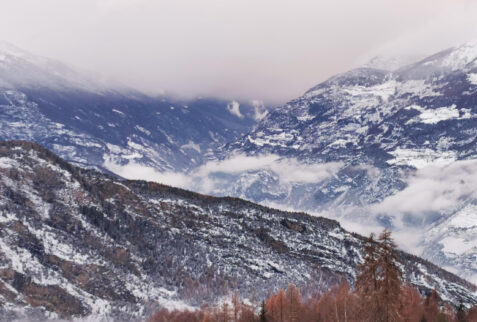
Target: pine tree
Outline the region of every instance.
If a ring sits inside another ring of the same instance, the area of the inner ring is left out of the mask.
[[[260,320],[258,321],[263,322],[267,322],[267,318],[266,314],[267,314],[266,310],[265,301],[262,301],[261,306],[260,317],[259,315]]]
[[[461,301],[458,306],[456,312],[456,320],[459,322],[466,322],[466,313],[465,306],[464,306]]]

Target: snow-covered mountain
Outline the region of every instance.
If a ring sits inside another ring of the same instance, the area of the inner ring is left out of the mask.
[[[275,155],[277,159],[297,159],[303,167],[322,165],[322,169],[331,169],[328,175],[315,180],[282,181],[277,173],[269,168],[234,173],[229,185],[223,184],[212,193],[238,195],[258,202],[324,213],[365,225],[386,225],[398,230],[418,229],[426,238],[421,245],[423,255],[442,265],[447,265],[475,280],[477,269],[475,262],[477,252],[476,237],[471,231],[477,223],[476,199],[477,178],[475,174],[477,169],[477,42],[471,42],[458,47],[449,49],[410,65],[392,71],[369,68],[361,68],[338,75],[312,88],[302,96],[273,111],[257,125],[250,134],[222,149],[222,158],[237,154],[251,156]],[[459,222],[464,215],[466,226],[452,226],[452,222]],[[463,243],[456,244],[453,235],[459,235]]]
[[[402,60],[375,59],[365,66],[333,77],[279,108],[270,111],[258,103],[249,104],[203,99],[186,102],[175,102],[164,97],[152,98],[133,90],[108,86],[83,77],[59,63],[51,63],[6,45],[0,51],[0,80],[0,135],[2,139],[24,139],[39,143],[75,164],[91,166],[130,178],[139,177],[169,183],[212,195],[238,197],[286,209],[305,210],[346,221],[352,226],[389,226],[404,236],[401,241],[411,240],[414,251],[477,282],[475,262],[477,251],[473,231],[477,218],[474,206],[477,202],[477,42],[470,42],[404,66]],[[453,226],[453,222],[461,222],[462,210],[465,214],[466,226]]]
[[[362,261],[363,237],[345,231],[335,220],[271,209],[236,198],[216,198],[150,182],[120,180],[106,174],[73,166],[36,144],[21,141],[0,143],[0,320],[10,321],[23,315],[39,321],[44,316],[65,318],[96,315],[96,319],[110,315],[115,320],[136,320],[161,305],[181,308],[200,305],[203,300],[212,301],[236,289],[245,297],[255,296],[259,298],[292,282],[307,292],[324,290],[344,279],[354,281],[356,265]],[[436,289],[447,302],[477,304],[476,286],[417,257],[399,252],[405,278],[426,294]]]
[[[204,156],[217,146],[236,139],[251,130],[258,119],[267,110],[258,102],[247,104],[210,98],[203,98],[187,101],[172,100],[166,97],[151,97],[129,88],[94,80],[74,71],[61,63],[33,55],[6,43],[0,43],[0,139],[23,139],[37,142],[49,148],[69,160],[79,164],[104,168],[104,164],[122,164],[134,162],[153,167],[161,171],[168,170],[182,171],[200,163]]]

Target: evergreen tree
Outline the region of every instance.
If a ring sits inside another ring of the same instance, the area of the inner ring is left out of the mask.
[[[267,318],[266,314],[267,314],[266,310],[265,301],[262,301],[261,305],[261,309],[259,319],[260,322],[267,322]]]
[[[459,322],[466,322],[467,319],[466,314],[465,306],[461,302],[457,308],[456,316],[456,320]]]

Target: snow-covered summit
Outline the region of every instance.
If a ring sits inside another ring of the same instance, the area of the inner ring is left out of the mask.
[[[449,53],[443,55],[442,59],[431,60],[433,64],[438,64],[441,66],[446,67],[454,71],[454,70],[468,68],[466,69],[476,68],[477,52],[477,40],[473,40],[456,47],[451,48],[449,52],[444,51],[443,53]]]
[[[58,61],[33,54],[16,46],[4,41],[0,41],[0,87],[8,88],[12,89],[20,87],[25,88],[44,88],[52,90],[81,90],[93,92],[99,92],[108,90],[108,86],[105,82],[93,80],[92,78],[74,70],[62,63]]]
[[[393,56],[383,55],[379,55],[375,56],[363,65],[363,67],[378,69],[389,71],[394,71],[402,67],[409,65],[418,61],[425,57],[422,55],[414,55],[408,54],[410,55]]]
[[[253,196],[255,201],[324,212],[333,217],[343,216],[349,220],[368,225],[384,225],[395,229],[420,228],[424,234],[429,225],[446,218],[475,200],[469,197],[473,195],[460,180],[476,189],[474,180],[470,181],[467,168],[474,166],[460,160],[477,160],[477,70],[475,64],[477,53],[477,42],[469,42],[392,71],[376,68],[358,68],[330,78],[265,117],[252,132],[224,149],[223,158],[231,153],[270,154],[299,159],[306,164],[328,164],[339,161],[343,166],[327,178],[314,183],[304,182],[277,187],[272,175],[263,174],[256,182],[246,181],[250,190],[239,188],[242,181],[235,177],[225,194],[240,190],[242,196]],[[464,264],[454,268],[473,279],[477,268],[468,263],[477,255],[477,249],[470,248],[468,253],[457,254]],[[426,243],[423,255],[431,255],[430,244]],[[424,203],[426,207],[404,207],[408,205]],[[275,185],[263,184],[266,178]],[[450,267],[459,261],[448,260]],[[269,191],[280,191],[274,195]],[[247,172],[243,177],[251,177]],[[438,237],[433,243],[439,243]],[[445,258],[438,263],[445,263]]]

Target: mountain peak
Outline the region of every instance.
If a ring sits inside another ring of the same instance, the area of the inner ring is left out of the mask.
[[[414,54],[412,55],[390,56],[384,55],[378,55],[371,58],[368,62],[364,64],[364,67],[389,71],[394,71],[400,68],[418,61],[424,57],[421,55]]]
[[[445,61],[446,65],[454,69],[462,68],[466,66],[471,63],[475,62],[477,58],[477,39],[470,41],[454,48],[450,54]]]

